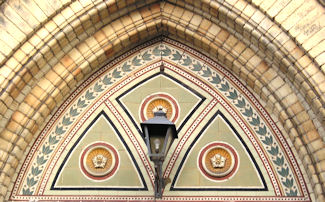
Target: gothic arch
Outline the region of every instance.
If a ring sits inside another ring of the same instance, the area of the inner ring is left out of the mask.
[[[4,38],[16,30],[16,33],[1,42],[4,48],[1,55],[1,132],[1,167],[2,197],[8,196],[22,161],[22,155],[26,153],[55,111],[84,80],[109,61],[149,39],[161,36],[172,38],[191,46],[222,64],[254,92],[268,111],[274,118],[286,137],[292,142],[305,168],[312,187],[311,193],[321,201],[324,194],[324,158],[324,104],[325,100],[324,91],[325,79],[323,69],[323,46],[317,45],[316,38],[322,45],[323,24],[307,24],[319,16],[323,16],[324,9],[317,2],[296,4],[276,2],[273,6],[282,10],[297,7],[299,12],[292,14],[297,18],[303,18],[305,25],[295,22],[296,26],[290,26],[283,16],[284,14],[266,3],[251,2],[181,1],[118,1],[79,4],[79,2],[71,2],[61,5],[49,5],[53,9],[44,10],[44,20],[40,22],[31,20],[21,27],[17,26],[23,21],[21,17],[9,20],[9,15],[15,15],[14,8],[19,16],[28,11],[27,5],[41,6],[34,2],[26,2],[20,9],[14,2],[8,1],[1,5],[4,9],[2,25],[5,29]],[[316,10],[309,16],[312,20],[301,17],[298,13],[312,9]]]

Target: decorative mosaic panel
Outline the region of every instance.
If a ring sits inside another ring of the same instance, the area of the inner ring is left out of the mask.
[[[176,191],[208,191],[244,191],[248,192],[255,191],[267,191],[272,188],[267,186],[270,182],[267,183],[263,175],[267,170],[261,170],[262,164],[258,164],[246,143],[241,138],[238,132],[231,124],[231,123],[222,112],[218,110],[211,118],[191,143],[184,155],[183,159],[178,167],[171,185],[171,190]],[[216,155],[225,160],[224,165],[212,167],[212,163],[216,164]],[[214,159],[212,159],[207,155],[213,155]]]
[[[214,61],[186,46],[172,40],[163,38],[154,40],[136,48],[103,67],[77,88],[55,114],[33,144],[22,165],[9,200],[16,201],[40,200],[47,201],[59,200],[82,201],[118,201],[153,201],[154,168],[147,155],[147,149],[139,126],[140,122],[150,117],[155,110],[161,109],[166,111],[168,118],[176,124],[180,136],[172,145],[163,166],[164,176],[168,182],[163,192],[162,201],[182,201],[186,200],[207,201],[310,201],[309,194],[302,173],[291,149],[276,125],[254,96],[229,72]]]

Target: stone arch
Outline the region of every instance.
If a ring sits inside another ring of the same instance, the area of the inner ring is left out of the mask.
[[[146,41],[149,37],[166,36],[177,39],[192,46],[223,64],[254,91],[264,104],[269,113],[277,116],[278,124],[282,126],[293,143],[303,162],[317,197],[322,197],[324,184],[323,178],[322,157],[324,150],[323,136],[324,130],[324,75],[321,57],[309,48],[311,42],[302,43],[303,33],[287,32],[286,27],[277,21],[271,21],[272,12],[263,10],[268,5],[241,1],[232,3],[223,2],[195,1],[191,2],[179,1],[168,1],[132,2],[118,1],[106,3],[92,4],[80,6],[78,2],[68,3],[57,9],[52,17],[34,25],[35,30],[20,39],[13,39],[18,42],[2,60],[1,124],[2,128],[1,136],[2,146],[1,165],[2,169],[1,176],[4,187],[1,194],[6,195],[7,189],[21,161],[20,156],[27,151],[37,135],[56,109],[75,87],[105,63],[125,51]],[[6,5],[13,6],[9,1]]]

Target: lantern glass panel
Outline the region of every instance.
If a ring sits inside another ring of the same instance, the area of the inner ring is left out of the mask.
[[[164,151],[163,149],[164,155],[165,158],[167,154],[174,139],[172,132],[172,129],[169,127],[167,130],[165,138],[164,147]]]
[[[162,153],[163,151],[164,141],[165,137],[159,136],[150,136],[150,140],[151,152],[153,154],[164,154]]]

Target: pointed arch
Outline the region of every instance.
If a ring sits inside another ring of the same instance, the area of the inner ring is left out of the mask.
[[[1,63],[1,135],[0,139],[1,161],[2,197],[6,195],[13,183],[15,174],[22,161],[22,154],[26,153],[54,112],[85,79],[109,61],[154,37],[165,36],[176,39],[191,46],[221,63],[249,87],[262,102],[269,113],[276,117],[277,123],[285,132],[286,137],[291,140],[307,171],[317,197],[324,197],[324,181],[321,177],[324,173],[323,163],[325,102],[325,78],[323,68],[323,47],[316,42],[323,44],[324,28],[316,22],[315,29],[311,29],[313,23],[305,26],[295,20],[289,27],[288,21],[283,20],[285,11],[297,9],[292,15],[298,19],[304,19],[298,14],[309,9],[316,9],[310,19],[321,18],[323,9],[316,1],[295,4],[291,2],[285,5],[275,1],[273,6],[282,8],[276,16],[272,6],[260,1],[252,2],[184,1],[116,1],[89,3],[82,4],[76,1],[64,3],[53,3],[46,10],[44,4],[33,2],[24,3],[21,7],[9,0],[1,5],[5,11],[1,16],[3,20],[1,26],[5,28],[1,42],[3,49],[0,55]],[[38,21],[32,17],[25,25],[17,26],[26,20],[18,16],[31,11],[34,7],[42,10],[44,16]],[[10,14],[17,16],[13,20],[9,19]]]

